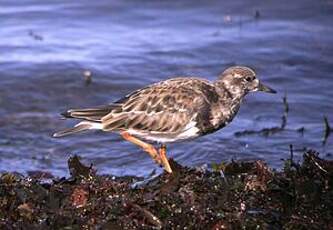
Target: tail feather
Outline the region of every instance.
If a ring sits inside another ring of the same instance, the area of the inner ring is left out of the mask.
[[[53,137],[61,137],[77,133],[83,131],[93,129],[102,129],[102,125],[99,123],[83,121],[74,126],[75,127],[70,128],[57,132],[53,134]]]
[[[100,121],[102,117],[103,117],[111,112],[116,106],[114,105],[110,105],[106,106],[97,108],[79,109],[71,109],[62,113],[61,113],[64,117],[69,118],[75,118],[84,119],[92,121]]]

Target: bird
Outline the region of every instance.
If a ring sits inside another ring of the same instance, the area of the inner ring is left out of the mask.
[[[73,118],[81,121],[73,127],[54,133],[52,137],[62,137],[84,131],[89,130],[99,130],[118,133],[126,140],[140,147],[151,156],[151,158],[167,172],[172,174],[172,169],[167,157],[166,145],[169,143],[182,141],[197,138],[218,131],[230,123],[236,115],[244,98],[248,93],[253,92],[260,91],[268,93],[276,93],[276,91],[264,84],[257,78],[257,74],[252,68],[245,66],[232,66],[225,69],[214,82],[198,77],[176,77],[155,83],[134,91],[118,100],[106,105],[89,108],[77,109],[70,109],[61,114],[66,118]],[[159,148],[155,148],[156,143]]]

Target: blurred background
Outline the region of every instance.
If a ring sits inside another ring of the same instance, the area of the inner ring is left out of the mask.
[[[280,159],[289,157],[289,144],[294,146],[295,160],[300,159],[305,148],[317,149],[324,158],[332,158],[333,137],[329,136],[324,145],[325,127],[323,120],[325,115],[333,125],[333,26],[333,0],[262,1],[257,0],[229,1],[208,0],[202,1],[102,1],[44,1],[28,0],[20,1],[0,0],[0,171],[15,171],[23,173],[32,170],[45,170],[59,176],[67,175],[67,159],[72,154],[78,154],[87,162],[92,162],[100,173],[109,173],[117,175],[147,175],[154,169],[160,170],[144,152],[130,143],[124,141],[116,134],[97,132],[90,132],[61,139],[50,137],[54,132],[73,125],[73,121],[61,119],[59,113],[66,109],[107,104],[134,90],[154,82],[177,76],[198,76],[213,80],[228,66],[238,64],[254,67],[262,80],[280,93],[275,95],[256,93],[247,96],[237,116],[229,126],[215,133],[195,140],[169,146],[169,155],[183,165],[196,166],[234,159],[246,160],[263,159],[276,169],[282,168],[283,163]],[[285,108],[282,99],[286,94],[289,107],[286,126],[283,130],[275,129],[274,133],[261,132],[249,134],[236,132],[257,131],[266,128],[280,127]]]

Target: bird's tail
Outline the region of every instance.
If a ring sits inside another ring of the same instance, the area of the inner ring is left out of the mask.
[[[83,121],[79,123],[78,124],[71,128],[60,131],[53,134],[53,137],[61,137],[77,133],[83,131],[93,129],[103,129],[102,124],[97,122]]]
[[[91,121],[100,121],[102,118],[103,117],[111,112],[117,105],[111,104],[106,106],[94,108],[80,109],[71,109],[66,111],[60,114],[67,118],[74,118],[83,119]]]

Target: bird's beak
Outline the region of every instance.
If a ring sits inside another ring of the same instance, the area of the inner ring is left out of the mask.
[[[274,93],[273,94],[277,93],[275,90],[265,85],[260,82],[259,81],[258,90],[259,91],[270,93]]]

